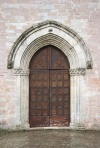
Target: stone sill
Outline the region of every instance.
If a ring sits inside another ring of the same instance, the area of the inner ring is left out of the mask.
[[[60,129],[72,129],[69,127],[33,127],[35,128],[30,128],[27,130],[34,130],[45,129],[49,130]]]

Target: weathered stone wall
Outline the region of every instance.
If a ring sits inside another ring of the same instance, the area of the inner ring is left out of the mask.
[[[60,22],[69,27],[79,34],[84,40],[91,53],[93,62],[93,69],[87,70],[87,74],[82,78],[80,78],[80,98],[81,96],[80,105],[80,113],[79,117],[81,126],[83,125],[87,129],[100,129],[100,72],[99,52],[100,48],[100,0],[28,0],[30,1],[24,0],[0,0],[0,128],[15,128],[20,126],[20,100],[18,100],[18,84],[20,78],[15,76],[12,69],[7,69],[7,61],[8,55],[14,43],[19,36],[27,29],[33,25],[48,20],[54,20]]]

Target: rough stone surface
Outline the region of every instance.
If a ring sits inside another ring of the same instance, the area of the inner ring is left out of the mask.
[[[16,41],[19,36],[27,29],[37,24],[47,20],[54,20],[63,24],[68,27],[72,29],[83,38],[86,44],[89,49],[92,56],[93,65],[93,69],[88,69],[85,76],[79,78],[80,86],[80,92],[78,93],[80,96],[80,100],[78,101],[80,108],[78,108],[78,114],[77,119],[76,128],[82,126],[88,129],[100,129],[100,67],[100,51],[99,53],[100,47],[100,1],[98,0],[47,0],[32,0],[28,1],[24,0],[0,0],[0,128],[6,129],[9,128],[17,128],[17,127],[21,128],[20,113],[20,109],[19,90],[20,92],[18,84],[20,80],[20,76],[15,76],[12,69],[7,69],[7,59],[13,45]],[[77,107],[77,102],[75,104]]]

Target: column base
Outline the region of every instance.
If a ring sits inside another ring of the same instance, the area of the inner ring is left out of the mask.
[[[72,129],[81,130],[85,130],[85,128],[82,124],[78,123],[70,123],[70,128]]]

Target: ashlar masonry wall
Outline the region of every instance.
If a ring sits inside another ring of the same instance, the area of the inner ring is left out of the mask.
[[[0,128],[3,129],[8,129],[8,128],[12,129],[21,128],[22,124],[20,119],[21,117],[20,111],[21,111],[20,105],[21,103],[19,99],[19,90],[18,85],[20,80],[19,76],[14,75],[13,69],[7,69],[7,62],[8,56],[14,43],[15,43],[17,39],[24,31],[32,26],[44,21],[49,20],[53,20],[59,22],[72,29],[78,34],[82,37],[90,51],[92,57],[93,67],[92,69],[87,69],[86,75],[79,78],[80,84],[79,90],[80,98],[79,119],[80,121],[77,127],[83,127],[86,129],[100,129],[100,59],[100,51],[99,53],[100,47],[100,0],[28,0],[30,1],[24,0],[0,0]],[[75,105],[77,106],[77,101]]]

